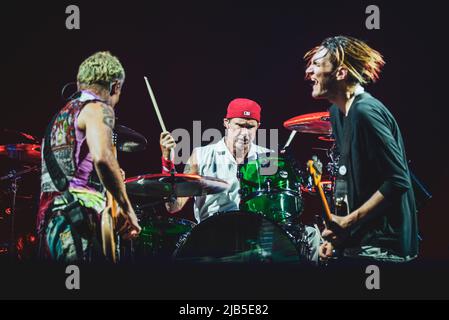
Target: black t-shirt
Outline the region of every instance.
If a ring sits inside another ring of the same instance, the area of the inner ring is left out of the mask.
[[[336,139],[337,149],[347,151],[346,163],[339,163],[346,166],[347,172],[343,177],[347,182],[349,207],[351,212],[362,206],[378,189],[385,198],[380,205],[355,227],[351,231],[351,236],[345,246],[349,247],[372,246],[388,249],[388,251],[403,257],[415,257],[418,252],[418,242],[417,221],[415,201],[403,140],[397,123],[390,111],[378,100],[373,97],[368,93],[363,93],[356,96],[346,118],[336,105],[330,106],[330,113],[333,132]],[[345,139],[344,128],[349,125],[347,134]]]

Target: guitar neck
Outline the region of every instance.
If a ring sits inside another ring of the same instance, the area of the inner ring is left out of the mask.
[[[107,200],[107,204],[111,209],[111,213],[112,217],[114,220],[116,219],[118,215],[117,208],[117,203],[115,199],[112,194],[108,191],[106,192]],[[113,153],[115,158],[117,159],[117,154],[116,143],[116,137],[113,137]]]
[[[111,208],[111,215],[113,219],[116,219],[118,215],[117,208],[117,203],[111,193],[107,191],[107,195],[106,193],[107,199],[107,206]]]
[[[322,186],[321,183],[318,183],[317,186],[319,192],[324,208],[324,218],[326,222],[330,222],[332,221],[332,217],[329,205],[327,200]]]

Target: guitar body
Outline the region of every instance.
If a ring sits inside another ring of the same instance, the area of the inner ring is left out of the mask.
[[[346,194],[344,197],[335,199],[335,214],[339,216],[345,216],[349,214],[349,207],[348,198]]]
[[[314,185],[317,188],[324,207],[323,221],[328,225],[333,222],[333,220],[329,205],[327,201],[321,181],[322,173],[322,164],[315,155],[307,163],[308,170],[313,179]],[[349,215],[349,207],[347,195],[343,197],[335,199],[335,215],[340,216]],[[340,254],[337,253],[331,258],[334,259]],[[338,252],[341,248],[339,249],[334,249]]]

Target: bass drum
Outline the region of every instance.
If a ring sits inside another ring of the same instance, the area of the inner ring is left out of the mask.
[[[291,235],[278,225],[261,215],[239,211],[230,212],[215,214],[194,227],[188,235],[185,240],[181,241],[173,256],[175,261],[220,263],[224,262],[237,263],[245,262],[254,263],[300,263],[302,259]]]

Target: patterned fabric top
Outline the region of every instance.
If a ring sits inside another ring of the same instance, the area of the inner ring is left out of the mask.
[[[97,177],[92,158],[88,148],[85,133],[77,128],[78,116],[82,109],[88,102],[101,101],[99,97],[88,91],[81,91],[80,95],[67,103],[57,116],[51,132],[51,147],[54,154],[59,165],[69,180],[69,189],[76,199],[79,199],[85,207],[91,208],[100,213],[105,206],[106,199],[104,189]],[[47,198],[45,194],[52,195],[51,200],[54,206],[53,211],[63,207],[66,201],[59,193],[52,181],[47,168],[43,155],[42,156],[41,198]],[[44,144],[41,149],[44,150]]]

